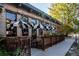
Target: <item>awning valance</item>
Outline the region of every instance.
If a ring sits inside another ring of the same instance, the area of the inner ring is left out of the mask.
[[[55,30],[55,27],[53,25],[42,23],[36,23],[34,26],[33,23],[28,21],[27,18],[23,18],[23,17],[18,20],[20,21],[15,22],[14,25],[15,26],[21,25],[22,27],[22,24],[32,27],[34,29],[38,29],[39,28],[43,30],[50,30],[48,31],[53,30]]]

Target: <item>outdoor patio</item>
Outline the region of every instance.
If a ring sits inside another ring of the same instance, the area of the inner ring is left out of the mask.
[[[48,13],[47,13],[42,10],[41,10],[38,8],[28,3],[16,3],[18,4],[12,3],[14,4],[4,3],[6,4],[1,4],[0,7],[0,36],[1,43],[0,50],[1,48],[1,53],[2,57],[4,55],[8,55],[15,56],[13,55],[19,56],[17,55],[22,56],[32,56],[30,55],[35,56],[64,56],[68,55],[67,53],[73,49],[73,43],[76,41],[75,38],[69,37],[69,35],[71,35],[79,33],[79,20],[77,19],[79,16],[79,15],[76,14],[79,13],[79,11],[76,9],[79,9],[78,4],[57,4],[53,5],[56,7],[51,6],[50,8],[46,8],[51,12]],[[8,51],[12,52],[12,53],[12,54],[7,52],[10,52]],[[13,53],[15,51],[17,53]],[[74,52],[72,53],[76,53],[78,52]],[[52,13],[53,10],[54,13]],[[77,51],[79,51],[78,48]],[[72,13],[73,10],[73,15]],[[77,46],[79,46],[78,44]],[[3,50],[4,48],[4,52]],[[55,17],[57,18],[54,18]],[[76,19],[78,20],[75,20]],[[18,51],[20,52],[17,52]],[[8,53],[5,53],[6,52]]]
[[[71,47],[75,40],[74,38],[65,38],[65,40],[51,47],[50,47],[44,51],[39,49],[32,48],[31,50],[32,54],[30,55],[35,56],[65,56],[68,51]]]

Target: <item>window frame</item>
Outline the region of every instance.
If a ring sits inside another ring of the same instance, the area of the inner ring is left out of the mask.
[[[10,13],[15,14],[15,20],[11,20],[13,21],[17,21],[17,13],[9,10],[6,10],[6,12]],[[7,20],[7,15],[6,17]],[[4,14],[6,15],[8,14]]]

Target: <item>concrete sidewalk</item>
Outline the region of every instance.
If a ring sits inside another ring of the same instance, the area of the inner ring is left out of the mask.
[[[53,47],[50,47],[44,51],[40,49],[38,49],[32,48],[31,51],[32,52],[31,55],[34,56],[65,56],[65,55],[74,42],[76,40],[72,38],[66,38],[65,40],[57,44],[52,46]]]

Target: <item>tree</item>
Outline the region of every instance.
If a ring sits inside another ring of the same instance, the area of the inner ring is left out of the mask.
[[[79,33],[79,20],[78,19],[74,19],[76,20],[73,20],[74,24],[75,24],[74,33]]]
[[[58,3],[56,4],[51,4],[51,7],[49,9],[49,15],[50,15],[54,18],[55,18],[59,21],[63,23],[63,31],[66,35],[67,34],[71,32],[74,30],[74,24],[73,20],[75,20],[76,13],[78,4],[74,3],[70,4],[72,3]]]

